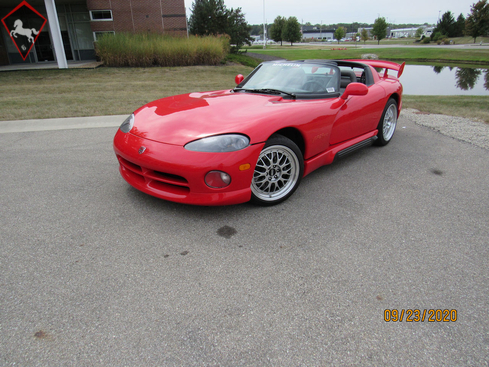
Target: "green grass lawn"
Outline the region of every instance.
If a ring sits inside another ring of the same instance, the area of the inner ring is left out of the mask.
[[[205,91],[231,88],[235,86],[234,78],[238,73],[248,74],[253,68],[237,64],[228,66],[216,66],[129,68],[115,68],[103,67],[95,69],[39,70],[8,72],[0,72],[0,112],[0,120],[8,120],[29,119],[128,114],[144,104],[157,99],[173,95],[199,91]]]
[[[250,48],[249,52],[271,55],[290,60],[311,59],[361,59],[364,54],[376,54],[380,59],[411,63],[420,62],[428,62],[460,64],[473,64],[489,66],[489,49],[451,49],[431,47],[409,48],[396,47],[386,48],[371,48],[365,49],[358,47],[333,44],[321,46],[277,46],[279,45],[268,46],[267,49],[259,48]]]
[[[403,97],[403,108],[413,108],[426,113],[440,114],[463,117],[480,120],[489,123],[489,96],[419,96],[407,95]]]
[[[235,63],[221,66],[216,66],[129,68],[113,68],[103,67],[94,69],[43,70],[0,72],[0,108],[2,112],[0,120],[13,120],[128,114],[144,104],[153,100],[177,94],[234,88],[234,76],[240,73],[246,75],[252,71],[252,67]],[[404,96],[404,108],[415,108],[425,112],[438,113],[479,119],[489,122],[489,96]],[[293,59],[300,59],[305,54],[297,55],[306,50],[290,48],[278,52],[289,52]],[[240,56],[232,60],[242,62],[246,56]],[[257,62],[251,59],[250,65]]]

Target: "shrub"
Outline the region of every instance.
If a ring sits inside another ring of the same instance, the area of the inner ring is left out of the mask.
[[[446,39],[449,37],[445,35],[444,35],[440,32],[436,32],[436,34],[435,32],[433,36],[432,34],[432,40],[435,42],[437,42],[442,39]]]
[[[256,68],[261,62],[261,60],[257,59],[254,58],[246,55],[246,53],[237,54],[233,54],[232,53],[228,54],[225,60],[227,62],[232,62],[247,66],[254,68]]]
[[[203,37],[193,37],[187,38],[173,37],[152,33],[136,34],[128,33],[104,34],[96,44],[96,52],[101,61],[107,66],[126,66],[133,67],[168,66],[213,65],[218,65],[225,57],[229,49],[229,39],[225,37],[215,37],[211,36]]]
[[[429,44],[431,40],[431,38],[429,37],[424,37],[421,42],[424,44]]]

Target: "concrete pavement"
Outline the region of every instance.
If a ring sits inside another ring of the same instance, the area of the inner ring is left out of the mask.
[[[33,131],[0,134],[2,177],[0,186],[0,366],[292,366],[483,366],[488,364],[489,305],[489,189],[487,183],[489,168],[489,151],[446,136],[401,117],[393,141],[384,148],[369,147],[306,176],[296,193],[285,203],[268,209],[245,205],[212,208],[187,206],[163,201],[134,190],[121,179],[111,141],[121,120],[114,117],[113,127]],[[457,321],[405,322],[385,321],[385,310],[418,310],[457,310]]]
[[[112,115],[110,116],[79,117],[44,119],[18,120],[10,121],[0,121],[0,133],[16,133],[23,132],[46,131],[74,129],[99,128],[104,127],[119,127],[128,115]]]

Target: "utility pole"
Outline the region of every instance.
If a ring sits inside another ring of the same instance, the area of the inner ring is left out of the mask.
[[[263,49],[266,49],[266,44],[267,40],[266,29],[265,22],[266,24],[265,15],[265,0],[263,0],[263,26],[264,44]]]

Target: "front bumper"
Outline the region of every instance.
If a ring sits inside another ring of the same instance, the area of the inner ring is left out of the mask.
[[[251,191],[250,187],[255,165],[264,143],[253,145],[239,151],[226,153],[211,153],[187,151],[183,146],[171,145],[157,142],[136,136],[130,133],[123,133],[119,129],[114,138],[114,149],[120,165],[119,169],[122,176],[131,186],[143,192],[162,199],[182,203],[196,205],[228,205],[241,203],[249,201],[251,197]],[[206,174],[213,170],[223,171],[231,175],[231,182],[229,186],[219,189],[207,187],[204,180]],[[251,168],[243,171],[239,170],[239,165],[249,164]]]

